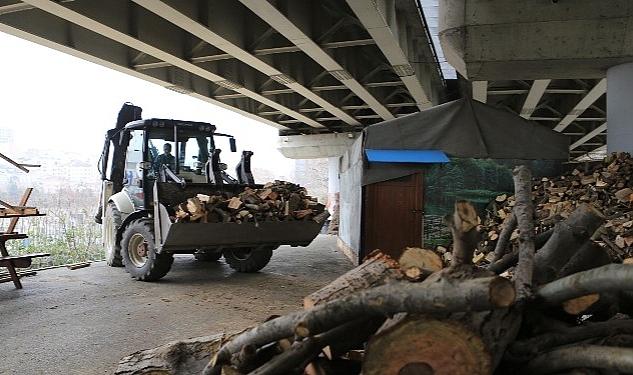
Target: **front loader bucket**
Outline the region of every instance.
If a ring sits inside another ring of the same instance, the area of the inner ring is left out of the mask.
[[[170,225],[160,252],[168,252],[189,251],[197,249],[214,250],[220,250],[232,248],[253,247],[277,247],[281,245],[300,246],[308,246],[320,232],[323,223],[318,223],[314,221],[282,221],[274,222],[217,223],[175,223]]]

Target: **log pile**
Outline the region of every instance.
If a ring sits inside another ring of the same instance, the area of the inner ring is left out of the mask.
[[[466,201],[456,201],[454,213],[443,217],[453,236],[450,263],[446,264],[435,250],[411,248],[392,258],[376,250],[358,266],[304,299],[304,310],[274,318],[233,336],[221,344],[201,373],[207,375],[319,374],[386,375],[430,374],[616,374],[633,372],[633,266],[615,261],[596,238],[610,219],[599,207],[584,200],[550,228],[542,230],[533,193],[538,191],[527,168],[522,166],[514,170],[515,185],[514,204],[497,240],[504,248],[490,252],[501,256],[488,264],[476,264],[482,231],[474,206]]]
[[[198,194],[178,204],[173,207],[175,214],[174,221],[181,223],[227,223],[231,222],[235,223],[271,221],[311,220],[321,223],[325,221],[329,215],[323,204],[319,203],[317,199],[308,195],[307,190],[299,185],[289,182],[277,180],[266,184],[260,189],[254,189],[247,187],[237,195],[229,192],[218,192],[214,195]]]
[[[574,168],[569,172],[555,178],[532,179],[532,196],[535,212],[535,234],[547,234],[557,223],[569,217],[571,213],[581,205],[588,204],[600,211],[606,218],[604,225],[595,234],[594,239],[607,251],[614,261],[619,263],[633,256],[633,159],[628,153],[614,153],[587,169],[580,167]],[[512,214],[515,203],[515,196],[503,194],[499,196],[492,202],[487,210],[487,215],[482,224],[484,236],[475,255],[479,264],[484,265],[500,258],[507,243],[511,245],[511,250],[516,248],[518,233],[515,219]]]

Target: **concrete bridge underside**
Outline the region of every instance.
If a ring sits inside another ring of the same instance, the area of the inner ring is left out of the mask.
[[[292,158],[332,157],[340,155],[357,133],[368,125],[402,116],[466,95],[547,126],[569,136],[572,159],[607,149],[607,71],[612,67],[631,61],[631,6],[627,0],[574,2],[561,0],[505,1],[502,8],[489,0],[241,0],[110,0],[106,2],[90,0],[0,0],[0,30],[117,70],[237,112],[277,129],[286,141],[282,152]],[[437,53],[442,52],[459,74],[454,78],[443,76]],[[443,49],[435,49],[431,39],[439,36]],[[424,4],[434,4],[435,15],[425,11]]]
[[[420,8],[415,0],[382,1],[377,3],[363,0],[304,0],[300,1],[234,0],[197,1],[181,0],[110,0],[106,2],[86,0],[30,0],[24,1],[0,0],[0,30],[80,57],[237,112],[278,129],[281,135],[327,135],[318,139],[337,140],[332,134],[343,134],[342,143],[333,152],[338,153],[356,133],[371,124],[415,112],[445,101],[445,86]],[[324,148],[322,157],[334,156]]]

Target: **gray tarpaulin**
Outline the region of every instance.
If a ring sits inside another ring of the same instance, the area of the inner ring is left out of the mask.
[[[569,160],[569,140],[567,136],[504,110],[467,98],[463,98],[419,112],[372,125],[364,129],[362,136],[363,150],[371,149],[386,150],[441,150],[450,158],[480,158],[536,160]],[[403,163],[368,163],[363,153],[355,152],[356,156],[365,158],[365,166],[362,179],[362,185],[388,180],[420,171],[425,168],[425,164]],[[348,164],[354,164],[355,160],[348,160]],[[342,165],[342,173],[346,166]]]

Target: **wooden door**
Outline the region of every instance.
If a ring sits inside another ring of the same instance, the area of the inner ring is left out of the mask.
[[[406,247],[418,247],[422,245],[423,195],[423,173],[417,173],[408,176],[369,185],[365,187],[364,206],[364,222],[362,240],[362,252],[360,260],[372,251],[378,249],[392,256],[396,256]]]

